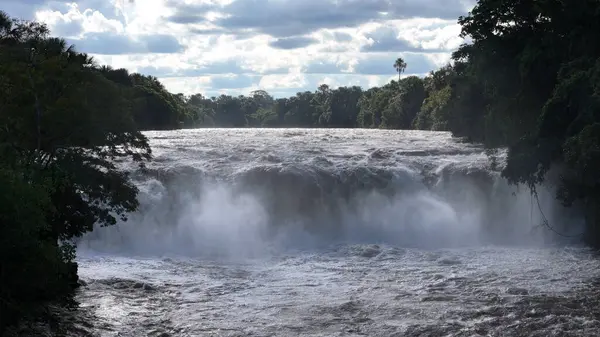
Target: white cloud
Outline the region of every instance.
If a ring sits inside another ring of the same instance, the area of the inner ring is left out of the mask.
[[[306,78],[304,74],[300,73],[291,73],[293,74],[277,75],[267,75],[262,77],[260,81],[258,87],[266,90],[273,89],[286,89],[290,88],[299,89],[305,87],[308,83]]]
[[[80,10],[79,6],[75,3],[66,5],[70,8],[66,12],[62,12],[55,10],[41,10],[36,13],[35,18],[48,24],[54,34],[65,37],[79,37],[84,33],[101,33],[122,34],[124,31],[124,26],[120,21],[106,18],[103,14],[98,11],[91,9]]]
[[[267,90],[276,96],[291,94],[302,90],[315,90],[319,84],[325,83],[331,86],[359,85],[365,88],[383,84],[396,77],[392,62],[401,55],[408,64],[405,75],[424,74],[448,62],[452,51],[462,43],[456,18],[466,13],[473,5],[472,0],[409,0],[398,2],[383,0],[276,0],[28,0],[26,4],[20,0],[4,0],[6,11],[10,14],[45,21],[54,33],[75,43],[78,49],[92,54],[99,62],[157,76],[173,92],[216,94],[225,92],[233,94],[247,93],[258,88]]]

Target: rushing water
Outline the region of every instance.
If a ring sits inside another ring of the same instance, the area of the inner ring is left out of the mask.
[[[79,324],[84,332],[99,336],[594,336],[600,331],[600,305],[595,285],[600,263],[589,250],[572,246],[538,226],[541,215],[527,191],[509,186],[501,179],[481,147],[454,141],[447,133],[369,130],[233,129],[204,129],[148,133],[155,157],[143,170],[122,162],[140,187],[141,209],[125,223],[109,228],[100,228],[80,241],[80,276],[88,284],[80,290],[77,298],[89,321]],[[550,187],[541,196],[541,210],[554,225],[578,232],[582,221],[554,203]]]

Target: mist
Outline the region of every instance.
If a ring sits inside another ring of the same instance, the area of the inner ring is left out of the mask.
[[[147,175],[139,180],[141,208],[125,222],[106,228],[98,228],[79,242],[81,252],[107,252],[131,255],[237,258],[262,257],[294,250],[318,249],[338,244],[383,244],[404,247],[435,249],[495,245],[540,246],[560,242],[561,238],[540,227],[542,220],[541,213],[527,189],[510,186],[495,172],[480,169],[468,171],[451,166],[438,170],[426,185],[423,175],[399,165],[383,171],[367,170],[363,167],[341,172],[338,168],[322,169],[300,167],[274,167],[255,166],[239,172],[230,180],[210,179],[188,167],[182,170],[193,174],[171,176],[160,180]],[[555,200],[550,189],[542,188],[540,192],[541,206],[550,223],[557,224],[565,221],[564,209]],[[571,228],[575,220],[569,219]]]

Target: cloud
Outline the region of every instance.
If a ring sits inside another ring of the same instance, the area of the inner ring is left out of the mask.
[[[178,41],[174,36],[162,34],[157,34],[155,35],[148,35],[139,37],[138,43],[141,48],[145,48],[149,53],[176,53],[182,51],[184,48]]]
[[[348,33],[342,32],[334,32],[333,35],[334,39],[338,42],[348,42],[352,40],[352,36]]]
[[[121,0],[2,0],[2,10],[6,11],[11,15],[18,18],[29,20],[35,19],[37,11],[43,10],[48,11],[66,12],[73,8],[79,8],[83,12],[87,10],[100,13],[109,19],[124,20],[123,14],[119,9]]]
[[[53,26],[52,33],[59,36],[64,37],[75,37],[81,34],[84,30],[84,28],[81,20],[61,20],[56,22]]]
[[[311,37],[300,36],[298,37],[293,37],[283,38],[277,39],[269,43],[270,46],[277,49],[287,49],[285,50],[303,48],[319,42],[316,39]]]
[[[50,6],[46,9],[36,12],[36,19],[44,22],[49,25],[53,34],[63,37],[77,38],[86,33],[92,32],[97,33],[101,32],[119,34],[124,32],[125,28],[125,24],[118,16],[104,15],[101,10],[93,9],[82,9],[75,3],[64,4],[64,10],[56,9],[56,7]]]
[[[184,47],[172,36],[166,35],[151,35],[131,37],[133,36],[110,34],[112,33],[99,32],[101,33],[87,33],[84,37],[77,39],[66,39],[69,43],[74,45],[80,51],[93,54],[108,55],[136,54],[149,53],[176,53],[182,51]]]
[[[7,12],[11,16],[16,18],[29,20],[34,18],[34,15],[36,10],[45,6],[47,1],[43,0],[28,0],[24,1],[22,0],[2,0],[2,7],[0,10]]]
[[[3,9],[13,16],[39,20],[47,23],[53,34],[64,37],[81,51],[89,53],[100,63],[159,77],[170,91],[188,93],[201,92],[208,95],[227,93],[236,95],[260,88],[267,90],[275,96],[292,95],[297,91],[314,90],[319,84],[326,83],[332,86],[357,85],[368,87],[383,84],[397,77],[393,64],[397,57],[403,57],[408,65],[405,75],[425,74],[448,61],[451,53],[462,43],[457,17],[466,14],[474,4],[473,0],[159,0],[1,0]]]
[[[207,21],[206,15],[211,11],[220,7],[218,2],[212,1],[201,1],[194,3],[190,3],[177,0],[167,0],[166,3],[168,7],[175,8],[175,13],[167,17],[167,20],[174,23],[183,24],[201,23]]]
[[[135,73],[136,72],[146,75],[149,75],[157,77],[164,77],[162,78],[171,77],[188,77],[186,76],[181,76],[181,74],[177,74],[174,69],[170,67],[156,66],[142,66],[135,69]]]
[[[230,60],[220,62],[210,63],[203,65],[198,65],[194,67],[177,69],[172,67],[149,65],[136,68],[137,73],[149,74],[158,77],[196,77],[212,75],[233,74],[244,74],[251,73],[251,70],[242,68],[240,65],[241,61],[231,60]]]
[[[398,36],[398,30],[391,26],[382,26],[372,32],[366,34],[366,38],[369,40],[369,44],[365,45],[361,48],[361,51],[370,52],[404,52],[408,51],[417,52],[422,52],[425,50],[419,46],[412,45],[409,41]]]
[[[356,27],[362,24],[384,20],[393,20],[413,18],[438,18],[455,20],[459,16],[465,14],[468,9],[467,4],[462,0],[408,0],[400,1],[378,0],[306,0],[302,1],[292,0],[237,0],[225,5],[214,2],[201,2],[195,5],[170,1],[171,5],[175,8],[175,14],[166,18],[170,22],[190,24],[191,23],[211,23],[228,30],[247,29],[277,37],[285,37],[308,34],[323,28]],[[211,21],[207,16],[215,10],[223,14]]]
[[[258,82],[259,76],[247,75],[227,75],[223,76],[212,76],[211,79],[212,88],[217,89],[237,89],[250,87]]]
[[[303,67],[303,72],[307,74],[333,74],[340,73],[344,67],[343,65],[337,62],[328,60],[316,60]]]
[[[383,76],[393,76],[396,71],[393,66],[394,62],[398,57],[402,57],[407,64],[406,74],[423,74],[428,72],[436,67],[438,63],[438,59],[427,54],[415,53],[404,53],[400,54],[365,54],[352,58],[353,57],[345,58],[341,57],[336,60],[326,59],[314,60],[307,64],[301,68],[302,72],[308,74],[321,74],[325,75],[338,74],[366,76],[372,75]]]
[[[274,75],[269,75],[263,76],[258,84],[259,88],[271,91],[274,89],[277,90],[286,89],[289,91],[299,91],[305,88],[309,85],[305,75],[300,73],[291,73],[284,75],[280,76]]]

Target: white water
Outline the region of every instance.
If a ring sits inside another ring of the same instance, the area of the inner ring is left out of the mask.
[[[480,147],[456,142],[446,133],[369,130],[330,130],[209,129],[148,133],[156,157],[144,172],[129,167],[141,190],[141,209],[125,224],[96,230],[80,242],[80,275],[88,284],[77,297],[94,322],[83,330],[99,336],[421,336],[552,335],[595,336],[600,324],[596,319],[598,304],[586,288],[598,275],[599,263],[585,248],[568,248],[543,229],[535,229],[541,216],[527,193],[506,185],[490,168],[489,160]],[[553,223],[577,233],[581,222],[555,204],[549,191],[541,199],[544,213]]]

